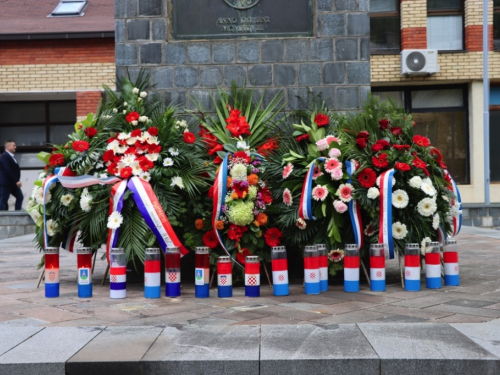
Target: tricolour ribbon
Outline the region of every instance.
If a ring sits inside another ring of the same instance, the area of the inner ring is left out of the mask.
[[[352,198],[348,205],[349,209],[349,213],[354,233],[355,241],[357,245],[359,250],[363,247],[363,234],[362,223],[361,210],[359,205],[357,201]],[[349,176],[348,183],[351,183],[352,176],[355,170],[355,163],[352,161],[346,161],[346,169]]]
[[[394,259],[394,246],[392,232],[392,189],[393,177],[395,170],[391,168],[390,170],[383,172],[380,178],[380,207],[379,230],[379,242],[385,245],[386,250],[388,250],[390,259]]]
[[[461,196],[457,185],[447,170],[443,171],[449,178],[451,182],[453,192],[459,205],[459,213],[458,218],[455,216],[453,216],[453,230],[451,235],[452,237],[456,236],[460,232],[462,223],[462,205]]]
[[[305,178],[302,190],[299,206],[299,211],[298,213],[300,218],[308,220],[317,220],[313,215],[312,210],[312,180],[314,168],[316,164],[314,160],[310,165]],[[323,161],[326,159],[323,157],[321,157],[316,160]]]
[[[123,206],[123,201],[127,186],[127,180],[122,180],[112,186],[111,191],[110,201],[109,216],[115,211],[121,213]],[[119,228],[114,229],[108,229],[108,238],[107,240],[106,253],[109,264],[109,255],[110,249],[116,247],[117,239],[118,241]]]
[[[58,174],[54,174],[47,177],[43,180],[42,188],[43,194],[43,223],[44,229],[43,227],[44,235],[43,234],[44,242],[44,246],[45,248],[49,247],[49,237],[47,228],[46,209],[47,196],[51,185],[59,181],[58,178]]]

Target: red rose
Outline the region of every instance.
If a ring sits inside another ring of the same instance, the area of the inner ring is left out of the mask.
[[[369,188],[374,186],[376,182],[376,178],[377,178],[375,171],[374,171],[370,168],[366,168],[362,170],[361,170],[357,176],[357,178],[361,185],[365,188]]]
[[[97,134],[97,129],[93,127],[87,127],[89,128],[85,128],[84,132],[87,137],[91,138]]]
[[[409,145],[400,145],[394,144],[396,145],[392,145],[393,148],[397,150],[406,150],[410,149],[411,146]]]
[[[157,136],[158,134],[158,128],[156,127],[151,127],[146,131],[152,136]]]
[[[361,138],[368,139],[369,137],[369,133],[366,131],[362,131],[358,133],[357,138]]]
[[[208,151],[208,155],[211,155],[218,154],[216,153],[223,150],[223,146],[220,144],[216,144],[216,146],[215,146]]]
[[[428,147],[431,145],[430,140],[426,137],[419,135],[415,135],[413,138],[413,142],[419,146],[422,147]]]
[[[113,175],[115,175],[118,171],[117,167],[117,163],[113,162],[115,163],[111,163],[107,168],[107,172]]]
[[[138,120],[140,116],[138,112],[133,111],[126,115],[126,121],[130,123]]]
[[[410,165],[406,163],[400,162],[396,162],[395,165],[395,169],[396,169],[403,172],[408,171],[412,170],[411,169]]]
[[[132,168],[130,167],[124,167],[120,172],[120,177],[126,179],[132,176]]]
[[[400,127],[391,127],[390,130],[392,134],[396,135],[400,135],[404,132],[402,132],[402,128]]]
[[[379,122],[379,129],[381,130],[385,130],[389,128],[389,121],[386,119],[381,119]]]
[[[77,140],[72,143],[72,148],[78,152],[82,152],[86,151],[89,147],[89,143],[86,141]]]
[[[207,232],[206,232],[202,239],[204,245],[212,249],[216,248],[218,245],[218,241],[213,231],[209,231]]]
[[[238,152],[234,153],[234,158],[236,158],[244,160],[247,164],[250,163],[250,158],[245,151],[236,151]]]
[[[304,140],[309,140],[310,138],[309,134],[304,134],[299,136],[298,136],[295,138],[297,142],[306,141]]]
[[[214,164],[217,165],[221,164],[223,160],[223,159],[218,156],[217,155],[213,161]]]
[[[195,142],[196,138],[194,134],[190,132],[184,132],[183,138],[185,143],[191,144]]]
[[[266,244],[271,247],[278,246],[280,245],[282,236],[282,232],[277,228],[269,228],[266,232],[264,236]]]
[[[328,125],[329,121],[329,120],[328,116],[320,113],[316,115],[314,121],[317,125],[319,127],[325,126]]]
[[[136,129],[132,131],[130,135],[132,137],[140,137],[142,136],[142,132],[141,129]]]
[[[112,161],[115,155],[113,150],[107,150],[103,155],[102,157],[104,162],[106,163]]]
[[[49,164],[52,166],[63,165],[64,163],[64,155],[60,153],[55,153],[57,154],[52,154],[49,159]]]
[[[382,154],[372,157],[372,161],[375,167],[380,168],[386,168],[389,164],[387,160],[387,154],[383,153]]]
[[[382,151],[384,147],[381,144],[377,143],[373,145],[372,145],[371,150],[374,154],[375,153]]]
[[[356,145],[361,148],[363,149],[367,147],[367,140],[364,138],[357,138],[356,141]]]
[[[246,260],[246,256],[252,255],[251,254],[248,248],[243,248],[237,252],[236,256],[236,260],[241,264],[245,264]]]

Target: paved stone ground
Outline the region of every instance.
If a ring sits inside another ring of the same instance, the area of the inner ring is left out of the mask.
[[[291,285],[289,297],[274,297],[270,287],[263,284],[266,278],[262,276],[261,298],[245,298],[243,288],[234,288],[234,297],[229,299],[217,299],[216,287],[211,289],[211,299],[194,299],[194,286],[183,283],[182,298],[144,299],[141,282],[129,283],[126,300],[111,300],[109,296],[109,282],[104,287],[100,286],[106,262],[98,260],[94,276],[94,297],[87,299],[77,298],[76,271],[76,255],[61,251],[61,298],[48,299],[44,297],[44,283],[38,290],[35,286],[39,273],[36,268],[41,256],[35,249],[30,235],[0,241],[0,326],[44,326],[51,327],[74,326],[163,326],[176,324],[200,326],[213,325],[316,324],[377,322],[382,323],[402,322],[407,323],[474,323],[490,321],[500,317],[500,232],[466,227],[458,237],[459,249],[461,286],[457,287],[444,287],[438,291],[425,289],[425,275],[422,273],[422,290],[418,292],[406,292],[401,287],[396,260],[389,261],[387,273],[388,282],[387,292],[371,292],[363,276],[360,293],[344,293],[341,281],[336,285],[331,285],[329,291],[317,296],[304,295],[301,284]]]

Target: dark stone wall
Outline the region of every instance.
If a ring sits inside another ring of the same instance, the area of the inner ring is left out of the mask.
[[[124,76],[128,70],[133,78],[142,67],[151,72],[155,85],[155,90],[163,96],[166,102],[194,108],[187,95],[196,97],[208,108],[212,108],[210,96],[218,86],[227,86],[234,80],[239,83],[245,82],[261,93],[267,88],[265,102],[280,89],[285,90],[289,110],[307,107],[309,91],[322,94],[329,108],[340,110],[358,109],[370,90],[369,35],[369,0],[313,0],[315,24],[313,37],[295,38],[254,38],[225,40],[175,41],[168,34],[168,23],[170,2],[166,0],[115,0],[116,62],[118,77]]]

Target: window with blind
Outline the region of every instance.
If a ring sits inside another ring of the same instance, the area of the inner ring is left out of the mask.
[[[464,22],[464,0],[427,0],[427,48],[441,50],[464,50],[463,26]]]
[[[494,0],[493,3],[493,32],[494,46],[494,50],[500,50],[500,0]]]
[[[400,33],[400,0],[370,0],[370,49],[371,53],[379,54],[388,53],[398,53],[400,50]]]

